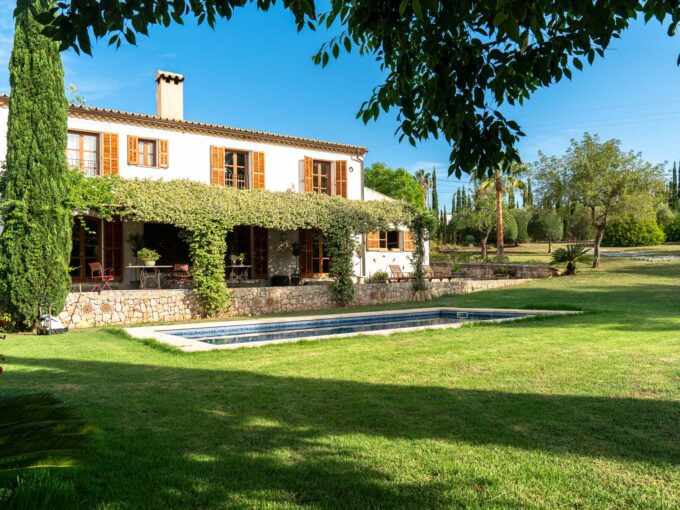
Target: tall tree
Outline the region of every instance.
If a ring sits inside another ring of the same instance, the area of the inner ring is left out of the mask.
[[[14,44],[9,64],[11,93],[9,101],[6,170],[0,183],[1,207],[0,214],[3,218],[4,229],[0,235],[0,307],[11,315],[18,324],[30,328],[37,321],[40,301],[52,303],[57,311],[61,311],[71,284],[68,268],[70,260],[72,219],[68,201],[69,173],[65,156],[67,125],[67,105],[64,88],[64,77],[58,44],[42,35],[40,26],[30,14],[24,13],[16,18]]]
[[[481,189],[494,188],[496,199],[496,212],[497,216],[496,221],[497,226],[496,233],[496,248],[498,261],[504,257],[503,216],[503,197],[506,192],[514,193],[514,189],[520,189],[524,187],[524,183],[520,180],[519,176],[525,172],[524,167],[514,162],[507,165],[498,166],[491,177],[485,178],[486,172],[476,175]]]
[[[678,202],[678,196],[679,192],[678,183],[678,178],[677,163],[674,161],[673,165],[671,186],[670,189],[669,206],[674,209],[677,208]]]
[[[527,184],[523,194],[523,208],[532,208],[534,204],[533,203],[533,194],[531,178],[529,177],[527,180]]]
[[[424,201],[421,187],[414,180],[412,175],[406,170],[402,168],[395,169],[389,168],[385,163],[377,162],[367,167],[365,171],[365,184],[366,186],[395,199],[402,199],[418,208],[424,207]]]
[[[437,180],[436,169],[433,167],[431,175],[432,189],[431,196],[432,194],[431,203],[431,208],[435,211],[439,211],[439,200],[437,188]]]
[[[586,133],[581,141],[572,140],[570,147],[562,158],[542,158],[537,164],[536,178],[540,184],[541,193],[559,198],[562,203],[574,203],[588,209],[592,226],[595,230],[593,267],[599,267],[600,259],[600,244],[610,217],[624,215],[653,216],[659,201],[663,198],[664,179],[661,166],[648,163],[641,158],[640,154],[622,151],[619,140],[600,141],[599,137]]]
[[[315,56],[315,62],[322,65],[339,56],[343,47],[350,52],[354,46],[361,54],[374,56],[386,78],[360,108],[358,115],[365,123],[394,108],[398,110],[400,136],[413,144],[432,137],[445,139],[451,147],[449,172],[459,176],[473,168],[493,169],[504,161],[520,160],[515,145],[523,134],[518,124],[501,113],[501,105],[521,103],[540,87],[546,87],[584,67],[584,60],[591,64],[637,19],[657,19],[674,36],[680,17],[680,4],[668,0],[613,2],[539,0],[531,2],[464,2],[421,0],[386,1],[370,0],[359,1],[335,0],[323,4],[324,14],[318,15],[314,0],[283,0],[283,5],[292,12],[297,28],[341,26],[341,33],[325,44]],[[148,34],[150,26],[184,22],[190,16],[214,26],[218,18],[231,19],[235,10],[247,4],[256,4],[260,10],[269,10],[276,0],[61,0],[44,22],[49,23],[48,33],[66,46],[91,52],[91,34],[117,45],[124,39],[134,45],[137,34]],[[35,1],[50,7],[54,0],[19,0],[19,9],[28,9]]]
[[[510,190],[508,190],[508,201],[507,201],[509,210],[510,209],[516,209],[515,190],[513,189]]]
[[[414,178],[421,188],[424,202],[426,208],[430,208],[429,197],[429,191],[432,185],[432,179],[430,174],[423,169],[420,169],[415,172]]]

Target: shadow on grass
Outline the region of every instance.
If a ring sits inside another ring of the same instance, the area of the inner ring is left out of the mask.
[[[68,384],[74,386],[62,394],[100,430],[87,467],[81,469],[77,481],[91,506],[120,505],[132,508],[214,507],[218,501],[227,506],[249,507],[274,502],[327,508],[418,508],[459,505],[473,501],[459,498],[465,487],[453,491],[445,480],[411,483],[381,467],[381,455],[388,455],[400,446],[385,446],[384,441],[408,441],[404,448],[413,447],[413,440],[434,440],[480,446],[491,445],[560,454],[571,454],[670,465],[680,464],[680,402],[646,399],[512,393],[449,388],[397,385],[266,375],[241,371],[177,368],[167,366],[56,359],[14,358],[9,361],[33,368],[30,372],[13,374],[13,385],[27,391],[36,386],[47,390]],[[474,489],[494,482],[463,474],[456,483],[467,483]]]

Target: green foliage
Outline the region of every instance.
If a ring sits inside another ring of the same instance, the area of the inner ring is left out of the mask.
[[[424,207],[424,202],[422,189],[418,183],[413,179],[413,175],[403,168],[393,169],[389,168],[385,163],[378,162],[373,164],[365,169],[365,178],[364,182],[366,186],[390,197],[404,200],[415,207],[420,208]]]
[[[567,227],[566,237],[571,240],[580,241],[589,241],[595,238],[596,230],[592,224],[591,213],[587,208],[580,206],[575,208],[574,212],[570,215]]]
[[[680,242],[680,215],[676,215],[672,223],[668,224],[664,226],[664,230],[667,241],[674,242]]]
[[[602,246],[630,247],[635,246],[652,246],[662,244],[665,240],[665,235],[663,231],[654,220],[637,218],[638,217],[629,216],[622,218],[617,218],[609,222],[602,239]]]
[[[379,270],[374,273],[373,273],[371,277],[371,281],[375,283],[384,283],[388,281],[389,276],[387,272],[382,270]]]
[[[423,212],[415,216],[411,224],[411,230],[414,241],[414,251],[412,257],[414,271],[413,272],[413,287],[415,291],[422,291],[426,289],[426,281],[423,266],[425,258],[425,243],[428,237],[428,232],[433,230],[436,223],[436,217],[428,212]]]
[[[413,207],[401,201],[352,201],[339,197],[316,193],[274,192],[262,190],[239,190],[228,187],[218,187],[187,180],[160,181],[156,180],[126,180],[115,177],[92,179],[74,177],[75,186],[70,201],[84,209],[97,210],[104,218],[115,214],[134,221],[172,224],[186,231],[192,264],[194,289],[201,299],[204,313],[214,316],[225,310],[229,302],[229,292],[224,282],[225,278],[224,260],[226,251],[225,237],[234,226],[243,224],[281,230],[312,229],[317,228],[322,231],[331,256],[331,273],[334,278],[334,290],[339,304],[347,304],[353,299],[352,270],[351,261],[354,248],[353,236],[389,228],[393,225],[411,225],[418,216]]]
[[[528,234],[535,240],[549,242],[559,241],[563,236],[563,222],[561,216],[553,209],[535,211],[533,216],[528,224]]]
[[[11,471],[43,467],[70,467],[76,464],[75,454],[83,447],[89,431],[82,421],[74,417],[70,409],[52,395],[45,393],[40,393],[0,399],[0,471]]]
[[[668,205],[667,203],[662,202],[657,206],[656,213],[656,221],[662,228],[672,223],[675,219],[675,214]]]
[[[24,14],[17,18],[13,49],[10,61],[10,79],[11,93],[9,104],[6,169],[1,179],[0,190],[3,200],[0,206],[0,215],[3,219],[4,229],[0,235],[0,309],[10,314],[18,326],[29,329],[38,319],[40,301],[53,303],[56,310],[61,311],[71,283],[68,267],[70,261],[72,220],[68,204],[69,176],[64,149],[66,145],[67,105],[64,92],[63,71],[57,44],[40,34],[41,28],[30,15]]]
[[[532,216],[532,213],[530,209],[522,208],[524,209],[514,209],[513,214],[517,227],[517,242],[522,243],[529,242],[531,239],[528,233],[528,224]]]
[[[413,145],[428,138],[442,138],[452,147],[449,172],[458,176],[475,168],[491,169],[502,161],[520,160],[515,145],[523,134],[518,124],[502,115],[500,105],[522,103],[537,89],[572,77],[572,72],[592,63],[638,18],[660,20],[672,36],[680,19],[677,2],[567,2],[439,2],[428,0],[351,2],[332,0],[320,15],[313,1],[283,1],[284,6],[293,14],[297,28],[342,27],[342,31],[325,44],[314,56],[315,63],[325,66],[333,58],[356,47],[360,54],[374,56],[386,78],[384,83],[375,88],[371,98],[362,104],[357,116],[367,123],[393,108],[398,109],[400,137]],[[267,12],[276,0],[206,0],[178,1],[118,0],[64,0],[41,19],[50,25],[45,32],[60,41],[63,47],[91,53],[91,36],[108,39],[109,44],[119,46],[123,40],[135,45],[138,34],[148,35],[150,26],[178,23],[191,16],[214,27],[218,18],[230,19],[238,8],[250,3]],[[19,10],[29,8],[35,1],[43,8],[52,8],[53,0],[19,0]]]
[[[160,254],[156,251],[152,249],[146,248],[142,248],[136,252],[136,257],[145,262],[152,261],[154,262],[160,259]]]
[[[572,275],[576,273],[576,262],[584,257],[589,250],[585,245],[579,244],[572,244],[562,248],[556,249],[552,256],[551,265],[566,263],[566,269],[565,274]]]

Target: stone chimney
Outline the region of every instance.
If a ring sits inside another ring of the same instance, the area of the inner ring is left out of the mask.
[[[183,120],[183,88],[184,76],[180,74],[159,70],[156,75],[157,91],[157,117],[173,120]]]

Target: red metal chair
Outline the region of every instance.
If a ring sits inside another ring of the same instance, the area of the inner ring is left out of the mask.
[[[91,275],[90,278],[93,282],[92,292],[96,291],[100,292],[107,289],[112,290],[109,284],[115,277],[114,277],[112,268],[106,269],[102,267],[101,263],[98,262],[94,263],[88,263]]]
[[[189,268],[189,264],[174,264],[172,270],[170,274],[167,278],[168,281],[179,284],[183,286],[186,282],[190,282],[192,278]]]

